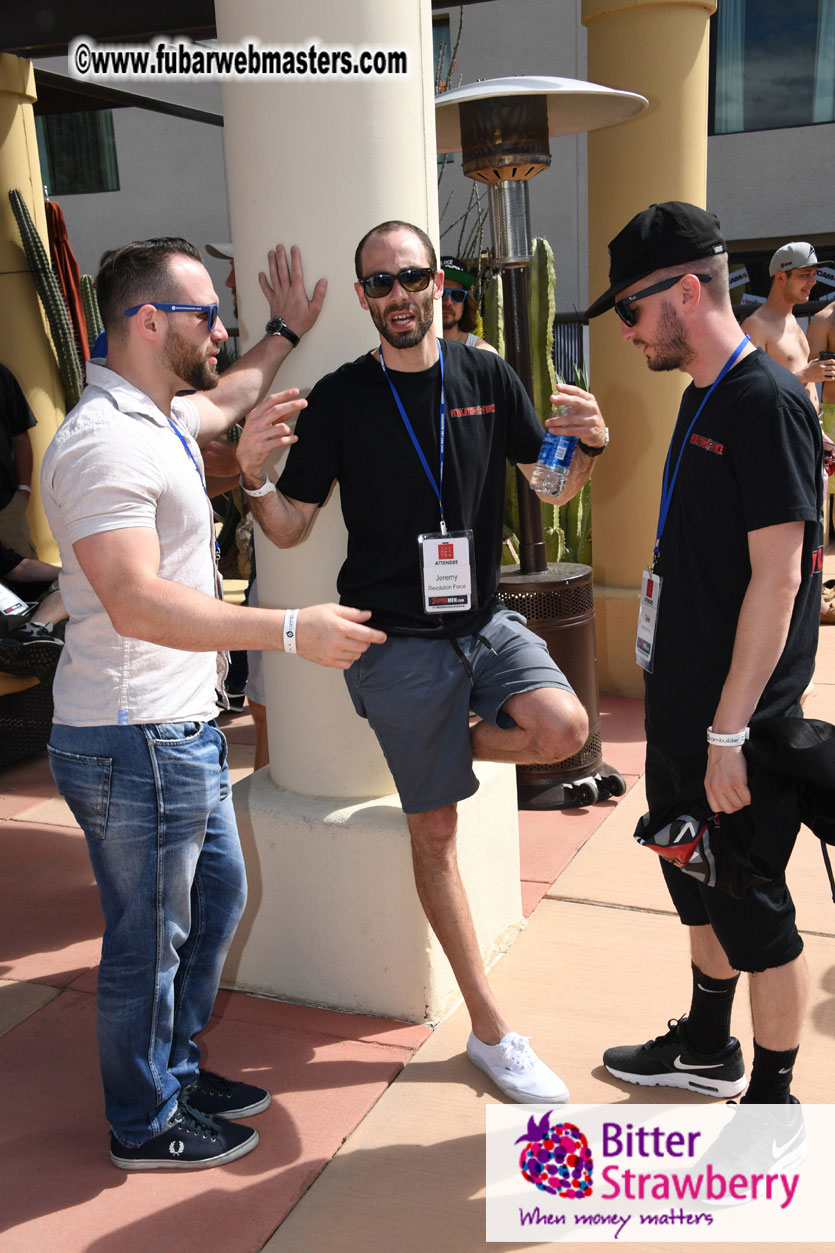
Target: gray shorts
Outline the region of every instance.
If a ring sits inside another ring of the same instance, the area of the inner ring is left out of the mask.
[[[516,724],[502,708],[511,696],[549,686],[571,692],[570,685],[548,653],[545,643],[525,626],[524,617],[501,606],[480,632],[453,640],[390,636],[384,645],[373,645],[344,674],[356,711],[368,720],[378,739],[398,790],[405,813],[427,812],[474,795],[479,783],[473,771],[469,727],[469,711],[506,730]]]

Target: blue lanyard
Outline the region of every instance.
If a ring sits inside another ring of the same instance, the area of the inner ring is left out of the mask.
[[[681,461],[691,433],[700,415],[712,393],[733,366],[750,339],[747,333],[729,358],[703,398],[691,422],[683,439],[671,480],[669,478],[670,463],[675,435],[671,440],[665,464],[657,529],[657,536],[653,552],[653,568],[658,557],[661,539],[666,522]]]
[[[211,509],[211,503],[203,474],[184,436],[169,416],[168,423],[182,444],[197,473]],[[213,534],[215,551],[219,552],[219,544],[216,535]]]
[[[169,416],[168,421],[171,428],[179,439],[199,476],[204,490],[208,495],[204,478],[199,466],[194,457],[185,438],[171,418]]]
[[[402,419],[426,474],[438,499],[440,510],[440,525],[442,534],[447,535],[442,498],[443,476],[445,444],[445,411],[444,365],[443,352],[439,344],[439,358],[441,382],[440,411],[440,468],[439,472],[440,488],[438,485],[416,436],[403,404],[386,368],[381,343],[380,350],[380,362]]]

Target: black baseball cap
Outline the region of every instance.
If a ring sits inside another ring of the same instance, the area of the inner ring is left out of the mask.
[[[718,218],[712,213],[687,202],[672,201],[652,205],[635,216],[609,244],[610,265],[609,270],[610,288],[588,308],[586,317],[593,318],[612,308],[619,293],[646,276],[658,270],[726,252],[726,244],[720,230]]]
[[[474,284],[475,277],[467,268],[463,261],[453,256],[442,256],[440,263],[441,268],[449,280],[460,283],[461,287],[468,289]]]

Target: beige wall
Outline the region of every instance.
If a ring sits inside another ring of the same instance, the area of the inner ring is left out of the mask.
[[[708,19],[716,4],[694,0],[665,3],[649,0],[584,0],[582,14],[588,33],[588,76],[593,81],[642,93],[650,100],[650,109],[628,125],[589,134],[589,295],[593,300],[608,287],[608,243],[635,213],[653,202],[678,199],[705,205],[707,144]],[[642,355],[620,339],[619,320],[612,311],[591,322],[590,338],[592,384],[610,428],[612,442],[593,479],[595,597],[601,690],[635,695],[642,692],[641,672],[634,662],[634,642],[641,571],[651,556],[655,532],[662,468],[685,380],[680,373],[650,375]]]
[[[33,488],[28,511],[30,527],[41,560],[57,561],[57,547],[51,537],[41,503],[38,475],[42,455],[64,415],[64,403],[54,352],[8,198],[10,189],[19,189],[48,251],[47,233],[32,105],[36,97],[32,67],[28,61],[8,54],[0,54],[0,283],[0,358],[15,374],[39,423],[30,433],[35,456]]]

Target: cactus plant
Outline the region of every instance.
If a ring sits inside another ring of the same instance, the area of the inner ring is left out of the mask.
[[[532,246],[532,260],[527,270],[534,404],[542,425],[551,412],[549,397],[562,377],[557,374],[554,363],[555,269],[552,249],[545,239],[536,238]],[[591,491],[588,482],[571,501],[560,507],[543,502],[543,528],[548,560],[590,563],[591,557]],[[495,275],[485,285],[485,336],[504,356],[504,319],[501,280]],[[506,548],[502,558],[505,563],[517,563],[519,517],[515,471],[509,469],[506,479],[505,518]],[[589,389],[586,373],[574,365],[574,380],[577,385]]]
[[[9,199],[20,233],[22,244],[38,295],[46,315],[56,356],[67,409],[72,408],[79,400],[84,386],[81,364],[69,316],[64,298],[38,232],[19,189],[9,190]]]
[[[86,274],[81,276],[81,294],[89,345],[91,349],[103,328],[93,277]]]

